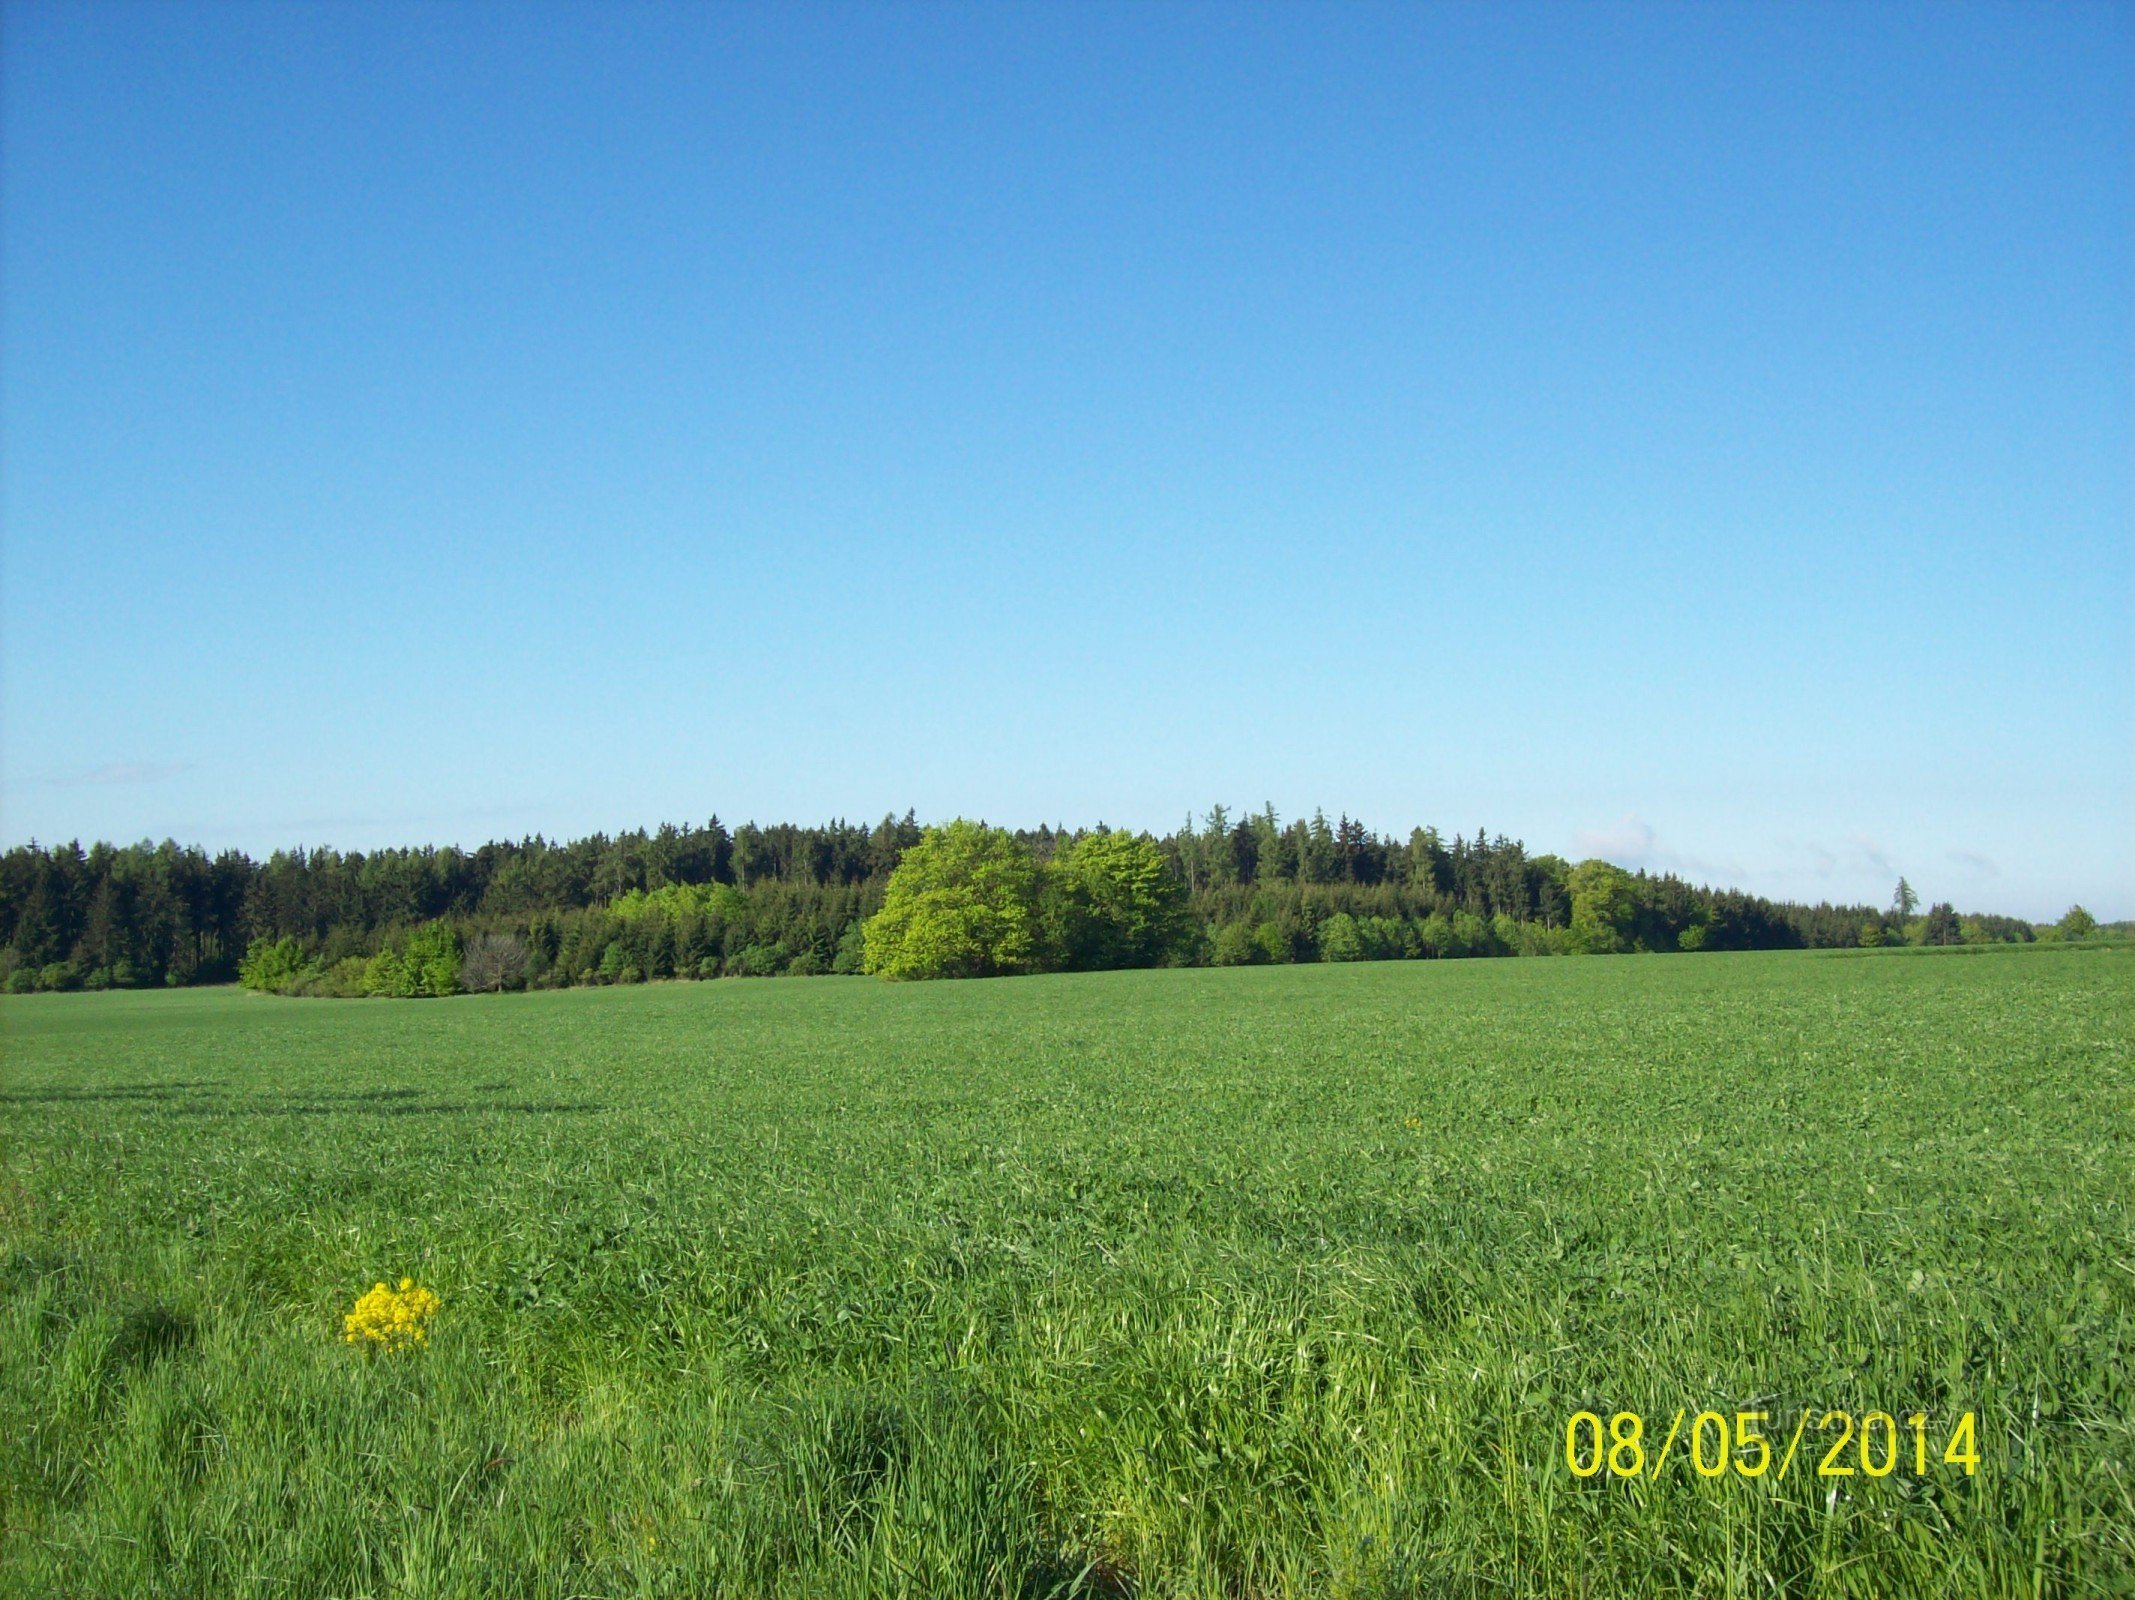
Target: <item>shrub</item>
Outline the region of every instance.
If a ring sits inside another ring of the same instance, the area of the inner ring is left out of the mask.
[[[483,933],[470,940],[460,960],[460,986],[468,992],[474,993],[521,989],[527,984],[528,954],[525,944],[515,933]]]
[[[1458,954],[1472,956],[1486,956],[1494,953],[1494,943],[1491,925],[1478,915],[1463,911],[1455,912],[1452,921],[1454,940]]]
[[[1337,913],[1322,925],[1319,932],[1319,945],[1322,960],[1328,962],[1351,962],[1363,960],[1365,953],[1355,919],[1346,913]]]
[[[1434,912],[1423,921],[1419,933],[1425,954],[1432,957],[1446,958],[1464,954],[1464,950],[1458,948],[1451,918],[1443,912]]]
[[[1267,952],[1255,938],[1255,930],[1252,924],[1243,921],[1225,924],[1215,933],[1212,956],[1213,964],[1219,966],[1240,966],[1265,962],[1268,958]]]
[[[314,970],[302,947],[293,937],[270,941],[262,937],[253,939],[239,967],[239,980],[244,987],[263,992],[289,992]]]
[[[371,958],[364,971],[364,989],[375,996],[400,998],[441,997],[459,992],[460,950],[456,936],[441,922],[432,922],[413,929],[399,946],[389,945]]]
[[[863,925],[857,921],[848,924],[840,936],[830,970],[837,974],[857,974],[865,971],[865,942]]]
[[[752,944],[742,949],[728,969],[735,975],[749,977],[768,977],[777,975],[784,968],[786,959],[783,951],[774,945]]]

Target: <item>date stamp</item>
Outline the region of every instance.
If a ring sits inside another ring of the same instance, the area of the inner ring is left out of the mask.
[[[1566,1423],[1564,1464],[1577,1478],[1657,1479],[1673,1460],[1683,1460],[1701,1478],[1786,1478],[1791,1468],[1799,1475],[1813,1459],[1815,1476],[1884,1478],[1907,1468],[1915,1477],[1950,1468],[1975,1476],[1980,1462],[1974,1413],[1967,1411],[1939,1424],[1919,1410],[1899,1416],[1883,1411],[1802,1410],[1790,1431],[1773,1427],[1770,1412],[1690,1410],[1678,1409],[1658,1450],[1649,1454],[1645,1421],[1640,1413],[1623,1410],[1604,1419],[1593,1411],[1576,1411]]]

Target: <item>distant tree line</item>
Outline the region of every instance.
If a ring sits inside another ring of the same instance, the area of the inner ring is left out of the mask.
[[[686,826],[554,842],[539,837],[461,848],[278,851],[263,861],[172,844],[19,846],[0,856],[0,984],[10,992],[253,981],[259,987],[318,993],[423,993],[697,977],[1050,968],[2017,941],[2090,932],[2080,908],[2053,928],[1934,905],[1922,916],[1907,885],[1889,908],[1796,904],[1527,851],[1505,835],[1376,834],[1350,818],[1280,821],[1271,808],[1235,817],[1220,807],[1160,838],[1095,829],[923,829],[912,814],[874,824]],[[992,912],[952,885],[962,871],[1005,884],[1025,928],[1005,943],[967,938]],[[868,923],[884,910],[901,863],[949,860],[947,878],[901,897],[904,936],[878,924],[871,963]],[[964,928],[939,960],[924,953],[949,924]]]

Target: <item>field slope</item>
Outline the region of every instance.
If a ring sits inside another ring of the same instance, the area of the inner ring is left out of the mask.
[[[911,987],[835,979],[648,986],[429,1002],[295,1002],[220,991],[23,997],[0,1004],[0,1591],[68,1595],[1616,1595],[2088,1595],[2135,1584],[2135,956],[2113,951],[2011,950],[1460,962],[1132,973]],[[1680,1453],[1656,1480],[1573,1476],[1564,1433],[1574,1411],[1643,1413],[1651,1452],[1678,1408],[1768,1412],[1781,1435],[1804,1408],[1977,1416],[1978,1471],[1946,1465],[1819,1479],[1806,1445],[1789,1478],[1702,1477]],[[340,1342],[340,1314],[371,1283],[410,1274],[444,1299],[429,1348],[381,1360]]]

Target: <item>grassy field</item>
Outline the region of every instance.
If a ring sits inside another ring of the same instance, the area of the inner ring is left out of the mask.
[[[219,991],[26,997],[5,1002],[0,1115],[0,1591],[26,1595],[1152,1595],[2090,1595],[2135,1587],[2135,954],[2077,949],[1416,963],[1141,973],[908,986],[831,979],[667,985],[427,1002],[297,1002]],[[1768,1411],[1780,1447],[1802,1409],[1930,1415],[1930,1468],[1821,1478],[1813,1433],[1788,1477],[1701,1476],[1681,1441],[1659,1476],[1576,1478],[1564,1457],[1571,1414],[1641,1412],[1649,1465],[1676,1410]],[[411,1274],[443,1297],[428,1348],[372,1358],[340,1341],[341,1314],[374,1281]],[[1977,1414],[1977,1474],[1939,1459],[1951,1418]]]

